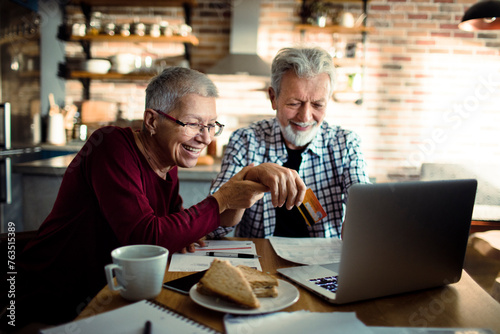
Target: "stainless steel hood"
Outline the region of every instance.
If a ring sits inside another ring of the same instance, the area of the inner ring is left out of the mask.
[[[239,74],[245,74],[270,77],[270,65],[261,58],[257,53],[257,47],[258,31],[260,12],[260,0],[234,0],[231,21],[230,50],[230,54],[221,60],[214,66],[207,71],[208,74],[230,75]]]

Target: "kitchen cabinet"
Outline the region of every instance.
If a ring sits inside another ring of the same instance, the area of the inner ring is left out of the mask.
[[[336,3],[340,4],[353,3],[362,3],[362,12],[359,18],[359,23],[352,26],[346,26],[339,24],[331,24],[322,26],[302,23],[295,25],[295,30],[300,32],[302,41],[306,40],[308,35],[315,34],[328,34],[332,35],[332,44],[336,48],[333,55],[333,60],[337,69],[337,84],[333,96],[334,100],[338,102],[354,102],[357,104],[362,104],[362,82],[365,70],[365,52],[366,38],[367,34],[374,31],[374,29],[366,26],[367,10],[367,4],[369,0],[324,0],[325,3]],[[356,42],[345,42],[346,35],[349,36],[357,35],[362,40],[358,43]],[[336,44],[340,44],[343,47],[339,50]],[[342,39],[344,42],[339,43],[336,39]],[[306,4],[307,0],[303,0],[303,4]]]
[[[161,35],[156,37],[149,34],[139,35],[135,35],[131,32],[130,36],[123,36],[118,32],[112,35],[106,34],[101,31],[97,33],[93,33],[89,30],[85,36],[73,35],[69,22],[67,13],[65,11],[65,23],[60,28],[58,38],[68,43],[80,43],[85,54],[86,59],[92,59],[92,43],[166,43],[184,44],[184,54],[180,56],[189,62],[190,60],[190,46],[195,46],[199,44],[197,37],[191,34],[173,34],[169,36]],[[130,82],[131,81],[147,81],[156,73],[152,70],[146,71],[133,71],[129,73],[120,73],[112,70],[106,73],[98,73],[90,72],[80,69],[72,69],[68,64],[69,58],[66,64],[60,64],[58,75],[68,80],[79,80],[83,86],[83,100],[89,100],[91,80],[100,80]],[[192,6],[195,5],[195,1],[155,1],[157,0],[137,1],[132,2],[128,0],[121,1],[107,0],[86,0],[84,1],[76,1],[85,17],[86,27],[89,27],[93,9],[96,6],[107,6],[105,7],[99,7],[99,11],[104,11],[107,7],[110,11],[114,6],[127,7],[148,6],[171,7],[183,7],[185,24],[190,26]]]

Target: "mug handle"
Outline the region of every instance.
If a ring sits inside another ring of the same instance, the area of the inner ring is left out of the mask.
[[[115,264],[109,264],[105,266],[105,272],[108,285],[109,289],[112,291],[124,290],[126,288],[117,282],[116,286],[114,283],[113,274],[113,270],[122,270],[122,269],[119,265]]]

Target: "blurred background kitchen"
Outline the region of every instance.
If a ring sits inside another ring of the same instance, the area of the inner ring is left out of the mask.
[[[180,171],[182,190],[188,206],[206,195],[211,181],[218,171],[218,163],[231,132],[256,120],[274,116],[266,92],[269,82],[269,63],[280,48],[305,43],[321,46],[329,50],[338,67],[337,85],[326,121],[356,131],[361,137],[369,173],[375,183],[437,178],[474,177],[481,183],[474,217],[488,222],[488,228],[498,227],[500,200],[500,180],[498,173],[500,162],[500,53],[499,30],[464,31],[457,27],[466,11],[476,0],[371,1],[227,0],[166,1],[92,0],[70,1],[42,0],[3,0],[0,5],[0,45],[1,49],[0,102],[10,104],[12,145],[7,147],[2,133],[2,233],[7,221],[15,221],[18,230],[36,230],[52,206],[63,174],[72,156],[95,129],[110,124],[138,128],[141,124],[146,86],[149,78],[168,65],[187,66],[209,74],[219,88],[221,97],[217,103],[220,123],[227,124],[224,133],[207,152],[213,159],[213,164]],[[10,193],[10,204],[5,204],[8,182],[14,188]]]

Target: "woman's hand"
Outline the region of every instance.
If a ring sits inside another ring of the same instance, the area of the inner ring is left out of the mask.
[[[194,243],[192,243],[182,249],[180,252],[181,253],[186,254],[184,253],[189,252],[191,253],[195,252],[195,243],[202,247],[206,246],[206,245],[203,239],[200,239]]]

